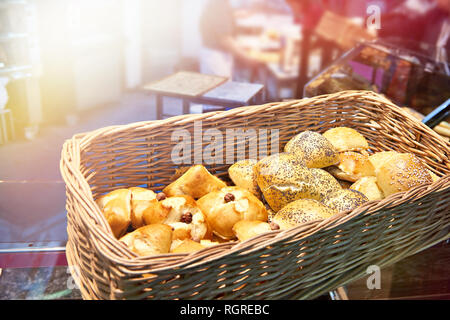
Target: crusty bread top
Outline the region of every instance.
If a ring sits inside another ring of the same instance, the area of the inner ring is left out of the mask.
[[[332,165],[337,164],[339,161],[337,152],[333,145],[323,136],[320,133],[312,131],[305,131],[290,139],[283,149],[286,152],[294,154],[303,160],[308,168],[323,168]]]
[[[324,132],[323,135],[335,148],[338,152],[351,151],[358,151],[367,150],[369,147],[367,140],[360,133],[354,129],[347,127],[335,127]]]
[[[379,185],[386,197],[397,192],[406,191],[414,187],[433,182],[431,174],[418,158],[414,155],[409,153],[401,153],[394,156],[388,161],[384,162],[379,169],[377,175],[377,181]]]

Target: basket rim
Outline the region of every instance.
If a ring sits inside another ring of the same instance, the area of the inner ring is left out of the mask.
[[[114,236],[105,218],[96,204],[86,179],[77,166],[81,148],[97,137],[132,129],[146,130],[166,124],[179,125],[205,119],[219,119],[235,115],[250,115],[263,110],[267,112],[288,106],[297,107],[306,105],[312,101],[318,101],[322,103],[340,97],[355,98],[355,94],[360,98],[381,101],[389,108],[400,116],[405,117],[438,142],[443,148],[450,155],[450,143],[428,127],[384,97],[371,91],[357,90],[349,90],[336,93],[283,102],[273,102],[261,105],[241,107],[226,111],[214,111],[209,113],[180,115],[162,120],[142,121],[124,125],[117,125],[100,128],[96,130],[75,135],[64,143],[61,158],[60,166],[62,175],[67,187],[71,187],[71,181],[66,175],[63,168],[68,168],[76,177],[78,182],[82,184],[87,193],[89,199],[85,199],[86,194],[80,196],[79,200],[84,200],[85,204],[90,207],[95,216],[89,218],[97,221],[98,227],[88,229],[89,235],[96,249],[109,260],[126,267],[150,266],[153,273],[171,271],[175,268],[190,268],[204,263],[208,263],[229,255],[253,252],[274,243],[301,235],[301,240],[320,231],[338,227],[355,217],[362,215],[375,213],[382,209],[400,205],[413,198],[420,199],[433,192],[440,192],[450,188],[450,173],[440,177],[437,181],[418,186],[407,191],[395,193],[381,200],[370,201],[352,211],[342,212],[324,220],[318,220],[299,225],[288,230],[276,230],[262,234],[242,242],[231,241],[190,253],[172,253],[149,256],[139,256],[131,251]],[[75,148],[77,159],[67,159],[65,150]],[[445,165],[450,168],[450,162]],[[149,273],[148,269],[142,272]],[[110,248],[114,246],[115,252]]]
[[[359,96],[364,96],[364,99],[375,101],[382,101],[386,106],[399,115],[408,119],[418,125],[429,134],[444,144],[450,149],[450,141],[448,141],[410,114],[395,104],[385,96],[368,90],[346,90],[335,93],[319,95],[317,96],[280,102],[273,102],[257,105],[237,107],[230,110],[222,111],[214,111],[198,114],[182,114],[159,120],[147,120],[124,124],[107,126],[90,131],[79,133],[72,137],[76,139],[80,139],[80,144],[82,145],[99,136],[104,135],[110,135],[120,131],[139,128],[141,130],[146,130],[154,127],[158,127],[165,124],[174,124],[178,125],[200,120],[217,120],[234,115],[249,115],[257,113],[262,110],[269,111],[289,106],[296,107],[307,105],[310,101],[318,101],[325,102],[328,100],[333,100],[337,97],[343,97],[354,98],[355,94]]]

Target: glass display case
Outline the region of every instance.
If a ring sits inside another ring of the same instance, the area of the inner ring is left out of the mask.
[[[425,115],[429,113],[444,102],[450,97],[450,74],[448,64],[436,62],[428,52],[413,51],[409,49],[404,49],[392,44],[380,41],[375,41],[361,44],[349,51],[327,68],[308,82],[304,88],[304,96],[309,97],[346,90],[371,90],[384,95],[401,107],[407,107]]]

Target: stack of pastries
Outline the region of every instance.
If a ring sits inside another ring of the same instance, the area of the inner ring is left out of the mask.
[[[328,130],[322,134],[311,131],[305,131],[293,137],[285,146],[283,152],[255,160],[238,161],[229,167],[228,174],[234,185],[230,186],[212,174],[202,165],[194,165],[158,193],[148,189],[137,187],[117,189],[99,198],[97,204],[108,222],[115,237],[138,255],[153,255],[169,253],[189,253],[223,242],[236,240],[243,241],[273,230],[285,230],[307,222],[329,218],[338,213],[350,211],[371,200],[380,200],[394,193],[408,190],[416,186],[439,179],[414,154],[391,151],[371,152],[368,141],[357,131],[348,127],[337,127]]]

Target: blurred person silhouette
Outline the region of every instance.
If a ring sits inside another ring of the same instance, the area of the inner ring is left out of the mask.
[[[253,69],[259,62],[248,56],[243,48],[239,46],[235,38],[236,32],[236,24],[233,12],[233,6],[236,6],[235,1],[227,0],[208,0],[203,10],[200,20],[200,30],[203,46],[200,50],[200,73],[210,74],[232,78],[233,64],[233,58],[239,59],[244,65]]]
[[[317,0],[285,0],[291,8],[294,19],[295,22],[301,24],[301,32],[300,53],[306,56],[309,54],[311,47],[311,40],[313,36],[314,30],[323,14],[325,11],[323,1]],[[299,98],[303,97],[303,88],[309,79],[306,71],[308,68],[308,58],[304,58],[300,59],[299,70],[299,79],[297,83],[296,93],[296,97]]]

